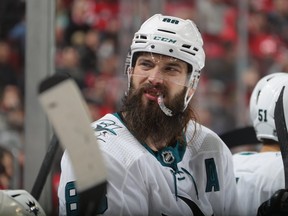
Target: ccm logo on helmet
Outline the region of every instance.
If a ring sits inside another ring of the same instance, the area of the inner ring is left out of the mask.
[[[177,42],[177,40],[172,39],[159,36],[153,36],[155,37],[152,39],[156,40],[170,43],[174,43],[173,44]]]
[[[163,20],[161,21],[173,24],[178,24],[179,22],[179,20],[168,18],[163,18]]]

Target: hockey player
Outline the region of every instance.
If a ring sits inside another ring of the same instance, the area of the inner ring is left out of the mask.
[[[143,23],[139,31],[135,33],[131,46],[131,51],[127,58],[128,91],[124,98],[122,110],[116,113],[106,115],[92,124],[105,160],[108,176],[107,194],[103,199],[98,213],[102,215],[149,215],[158,216],[187,215],[234,216],[239,214],[235,177],[233,170],[231,152],[218,136],[212,131],[198,123],[190,102],[195,91],[200,77],[200,71],[204,67],[205,57],[202,38],[195,24],[189,20],[185,20],[175,17],[156,14]],[[60,215],[78,215],[79,206],[76,188],[77,182],[75,178],[69,155],[65,152],[61,161],[61,175],[58,193]]]
[[[276,208],[269,209],[271,206],[262,206],[258,216],[263,215],[287,215],[287,210],[288,209],[280,209],[280,201],[279,197],[283,195],[286,190],[277,191],[280,189],[284,188],[284,178],[283,165],[274,119],[274,115],[275,105],[283,86],[288,85],[288,74],[279,72],[268,75],[259,80],[252,93],[250,100],[250,115],[258,140],[263,144],[260,152],[241,152],[233,155],[235,175],[237,180],[237,187],[243,211],[243,215],[248,216],[253,216],[257,215],[258,207],[267,200],[274,202],[277,200],[278,204]],[[277,214],[275,214],[274,210],[278,210]],[[283,99],[288,102],[287,97]],[[268,199],[272,196],[271,200]],[[282,211],[286,212],[281,214]]]

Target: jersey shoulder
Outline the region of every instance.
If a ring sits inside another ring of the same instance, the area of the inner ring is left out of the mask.
[[[94,131],[101,150],[107,155],[117,161],[121,164],[125,166],[129,166],[131,164],[144,154],[146,150],[130,132],[119,118],[115,115],[111,114],[108,114],[91,124]]]
[[[215,151],[229,151],[230,154],[230,151],[227,146],[215,132],[208,128],[200,124],[190,121],[188,126],[187,128],[186,135],[187,143],[188,147],[193,149],[199,153],[199,152],[204,151],[210,151],[208,152]]]
[[[254,152],[240,152],[233,155],[233,157],[234,169],[236,173],[248,172],[251,173],[258,173],[258,175],[261,175],[267,173],[267,170],[270,170],[270,175],[272,171],[273,172],[278,172],[278,170],[283,168],[283,164],[281,154],[281,152],[260,152],[262,153]]]

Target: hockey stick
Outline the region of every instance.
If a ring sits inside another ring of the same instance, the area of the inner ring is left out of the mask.
[[[57,151],[59,148],[59,141],[55,134],[52,137],[45,156],[43,160],[39,171],[31,191],[31,194],[38,202],[40,198],[42,192],[48,176],[51,170]],[[68,74],[64,74],[60,77],[59,75],[58,78],[58,79],[62,80],[62,79],[70,77],[70,75]]]
[[[39,99],[46,114],[55,131],[60,143],[64,149],[66,149],[70,157],[74,170],[76,178],[76,185],[80,200],[80,215],[87,216],[96,215],[99,204],[106,191],[106,176],[107,176],[104,163],[98,145],[96,137],[90,125],[92,121],[90,117],[88,109],[79,89],[74,81],[69,78],[61,76],[53,76],[42,81],[39,87]]]
[[[53,162],[57,151],[59,147],[59,142],[55,135],[54,134],[51,140],[47,151],[45,156],[43,160],[39,171],[36,179],[34,183],[33,187],[31,191],[31,195],[37,200],[39,201],[40,196],[42,192],[43,188],[45,184],[49,173],[50,173]]]
[[[285,182],[285,188],[288,188],[288,136],[285,118],[283,102],[284,93],[285,85],[282,89],[278,99],[276,103],[274,113],[274,117],[276,129],[277,134],[283,161],[284,168]]]

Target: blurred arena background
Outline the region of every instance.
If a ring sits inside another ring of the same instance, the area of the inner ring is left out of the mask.
[[[206,65],[201,75],[200,84],[193,101],[201,122],[219,134],[241,127],[250,125],[248,104],[251,92],[259,79],[268,74],[280,71],[288,73],[288,0],[135,0],[0,0],[0,145],[11,152],[13,157],[9,172],[0,173],[0,187],[12,189],[23,188],[30,192],[50,142],[52,130],[40,106],[37,96],[39,82],[44,78],[55,73],[69,73],[77,82],[86,100],[94,120],[107,113],[116,110],[121,103],[121,98],[126,88],[126,78],[123,72],[124,62],[134,32],[143,20],[155,13],[159,13],[193,19],[198,26],[203,36],[206,55]],[[59,178],[59,161],[63,150],[59,149],[51,172],[43,190],[40,202],[49,215],[57,215],[57,185]],[[0,162],[5,163],[4,158],[0,152]]]

